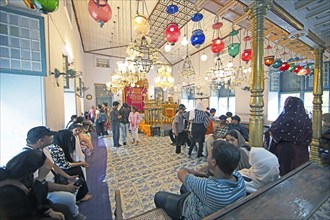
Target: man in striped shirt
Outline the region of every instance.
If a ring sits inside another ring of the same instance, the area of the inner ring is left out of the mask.
[[[240,150],[229,142],[218,140],[213,143],[213,148],[209,148],[208,156],[207,160],[208,164],[208,172],[203,172],[187,169],[178,170],[178,178],[183,184],[187,192],[180,195],[164,192],[158,192],[155,196],[155,202],[156,206],[165,210],[172,219],[182,219],[182,217],[189,219],[201,219],[221,209],[246,195],[245,185],[242,176],[235,170],[238,165],[240,158]]]

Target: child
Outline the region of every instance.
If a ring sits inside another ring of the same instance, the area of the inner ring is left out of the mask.
[[[129,116],[130,128],[131,132],[132,130],[133,144],[138,144],[138,128],[141,121],[140,115],[135,106],[132,106],[132,112],[130,112]]]

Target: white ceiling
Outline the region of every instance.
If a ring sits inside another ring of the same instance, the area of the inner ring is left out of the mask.
[[[205,16],[201,23],[206,38],[204,44],[198,49],[189,44],[188,49],[189,54],[193,54],[210,47],[213,37],[212,25],[217,14],[224,25],[221,29],[221,33],[222,37],[226,37],[232,28],[245,30],[250,28],[250,23],[247,17],[247,9],[252,0],[144,0],[146,1],[139,0],[139,13],[149,16],[151,29],[148,35],[152,40],[152,44],[160,50],[160,60],[164,62],[172,65],[181,61],[186,54],[186,47],[184,47],[178,42],[169,53],[164,51],[164,45],[166,41],[163,33],[168,23],[174,20],[178,23],[181,30],[181,37],[186,31],[186,25],[188,25],[188,37],[190,36],[193,28],[193,22],[189,19],[193,13],[199,11]],[[291,50],[295,53],[307,58],[312,59],[311,49],[320,46],[316,44],[315,36],[323,41],[323,46],[327,49],[325,55],[325,59],[329,61],[330,53],[330,0],[274,0],[274,2],[288,12],[303,25],[303,28],[307,35],[298,39],[288,40],[289,33],[290,35],[298,30],[271,10],[267,14],[267,18],[265,22],[265,35],[267,39]],[[132,28],[131,23],[132,19],[136,14],[138,0],[109,0],[108,2],[112,10],[112,17],[110,21],[104,24],[102,28],[93,20],[88,11],[88,0],[71,0],[71,1],[85,52],[113,57],[127,57],[126,50],[127,45],[136,37],[131,33]],[[173,3],[179,6],[179,12],[173,16],[168,15],[165,11],[166,6]],[[9,4],[16,5],[18,1],[11,0]],[[229,41],[227,37],[225,41]]]

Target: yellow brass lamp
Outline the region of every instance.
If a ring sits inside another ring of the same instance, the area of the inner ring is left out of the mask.
[[[132,24],[134,33],[138,36],[145,36],[149,33],[150,29],[150,25],[148,20],[144,15],[138,14],[134,17]]]

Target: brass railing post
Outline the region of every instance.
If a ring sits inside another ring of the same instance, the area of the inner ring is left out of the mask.
[[[313,49],[313,53],[315,57],[314,71],[313,92],[313,118],[312,125],[313,133],[311,147],[310,160],[318,164],[321,164],[321,160],[319,151],[319,147],[320,143],[319,140],[321,136],[322,122],[322,106],[323,100],[322,102],[323,88],[323,60],[324,48]]]
[[[264,126],[263,112],[264,100],[263,102],[264,80],[264,23],[265,17],[270,6],[270,1],[266,0],[254,0],[249,6],[248,16],[251,22],[252,42],[252,70],[250,82],[251,88],[250,108],[249,129],[249,142],[251,146],[256,147],[263,147],[263,124]]]

